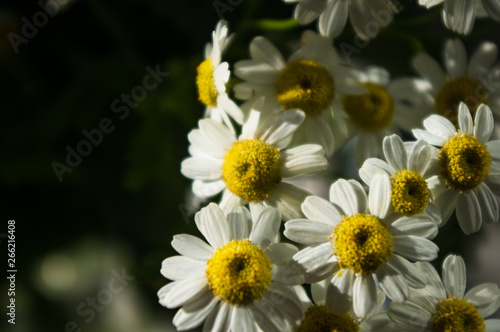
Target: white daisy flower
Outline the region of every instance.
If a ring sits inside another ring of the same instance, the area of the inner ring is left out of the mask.
[[[442,19],[447,28],[464,35],[469,34],[472,30],[474,23],[476,17],[490,17],[496,21],[500,21],[500,2],[496,0],[419,0],[419,4],[428,8],[430,8],[443,3]]]
[[[161,274],[172,281],[158,291],[159,303],[168,308],[182,307],[175,315],[173,323],[178,330],[187,330],[198,326],[205,322],[203,331],[277,331],[277,332],[290,330],[295,321],[303,317],[303,310],[301,302],[290,282],[297,282],[287,270],[287,265],[297,248],[290,244],[273,242],[279,231],[281,220],[278,211],[270,207],[264,208],[257,214],[251,213],[245,207],[238,207],[226,216],[217,204],[212,203],[195,215],[196,225],[208,242],[187,234],[175,235],[171,246],[181,255],[167,258],[162,262]]]
[[[406,331],[441,332],[449,331],[478,332],[500,332],[500,319],[483,319],[497,311],[500,306],[500,291],[495,284],[481,284],[471,289],[465,294],[466,282],[466,266],[461,256],[449,255],[443,263],[441,280],[436,270],[428,262],[416,262],[417,266],[426,280],[426,287],[421,289],[412,289],[410,298],[404,303],[391,303],[388,315],[398,326]]]
[[[383,138],[391,133],[395,133],[401,129],[408,130],[420,125],[426,113],[417,110],[415,106],[421,104],[421,93],[417,93],[418,84],[415,80],[407,79],[390,80],[390,73],[382,67],[371,66],[362,72],[358,72],[358,79],[366,89],[366,93],[362,95],[346,95],[341,99],[335,101],[334,108],[343,110],[348,119],[349,131],[350,136],[357,134],[358,138],[355,147],[355,154],[356,162],[360,165],[368,158],[375,158],[381,155]]]
[[[340,35],[345,26],[348,16],[357,36],[365,40],[376,37],[381,27],[385,27],[391,23],[393,19],[393,15],[396,11],[393,3],[389,0],[373,0],[369,1],[359,0],[283,0],[287,3],[298,3],[295,9],[294,18],[304,25],[310,23],[319,17],[318,22],[318,29],[321,34],[330,38],[335,38]]]
[[[432,115],[424,121],[425,130],[418,129],[412,130],[416,138],[425,140],[430,144],[440,147],[439,151],[433,147],[439,169],[439,174],[427,179],[436,205],[440,210],[442,218],[442,227],[448,220],[455,209],[458,221],[464,233],[469,234],[476,232],[481,228],[482,221],[489,222],[496,222],[499,218],[499,208],[495,197],[500,191],[500,140],[489,141],[494,127],[493,114],[487,105],[480,105],[476,113],[474,124],[470,112],[466,104],[461,103],[459,107],[459,130],[447,118],[437,115]]]
[[[247,82],[239,83],[234,87],[235,95],[238,99],[248,100],[265,95],[267,104],[263,111],[270,112],[282,112],[298,108],[306,113],[306,119],[295,135],[294,142],[304,142],[320,144],[324,149],[328,158],[332,154],[335,148],[335,143],[345,137],[346,129],[336,118],[340,116],[332,106],[333,101],[339,98],[344,94],[360,94],[366,91],[357,81],[354,70],[340,64],[338,56],[329,39],[322,37],[311,31],[305,31],[302,40],[303,44],[291,57],[287,64],[278,50],[266,39],[262,37],[254,38],[250,45],[251,59],[242,61],[235,64],[235,75]]]
[[[228,30],[226,21],[222,20],[218,22],[215,30],[212,34],[213,44],[207,44],[205,48],[205,60],[198,66],[197,71],[198,72],[196,80],[198,90],[199,100],[206,106],[205,115],[220,122],[224,122],[228,127],[234,130],[228,115],[234,119],[239,124],[243,123],[243,114],[239,108],[229,97],[226,92],[226,84],[230,77],[229,66],[227,62],[221,62],[222,54],[233,37],[228,35]]]
[[[371,188],[368,198],[360,183],[354,180],[338,180],[330,187],[330,202],[321,198],[312,196],[307,198],[302,205],[303,212],[308,219],[291,220],[286,223],[284,235],[291,240],[309,246],[293,256],[293,262],[298,269],[304,273],[306,282],[313,283],[329,278],[326,299],[327,307],[333,312],[340,314],[347,313],[352,306],[357,317],[365,318],[376,308],[377,298],[377,281],[384,292],[394,301],[401,303],[409,297],[409,285],[415,287],[424,287],[417,270],[408,260],[420,260],[429,261],[436,258],[439,248],[427,238],[435,236],[437,225],[432,222],[421,222],[408,217],[388,218],[391,202],[391,182],[388,174],[379,174],[374,177],[371,183]]]
[[[483,42],[468,61],[467,52],[462,42],[457,39],[448,39],[444,45],[444,55],[445,73],[439,63],[425,53],[421,53],[415,56],[412,61],[413,67],[423,78],[427,80],[430,86],[429,92],[434,100],[433,106],[428,113],[436,113],[446,117],[456,125],[458,124],[458,107],[461,102],[465,102],[474,115],[479,104],[487,104],[495,113],[500,114],[500,88],[496,82],[500,81],[500,64],[494,65],[498,54],[497,46],[490,42]]]
[[[391,201],[392,209],[400,215],[404,216],[417,218],[422,221],[440,223],[441,219],[440,213],[438,209],[430,200],[430,191],[426,180],[435,174],[431,156],[432,152],[432,148],[426,141],[422,140],[409,144],[409,152],[406,151],[405,145],[399,136],[395,135],[384,137],[383,146],[384,155],[387,162],[380,159],[372,158],[365,161],[359,172],[361,178],[369,187],[373,179],[377,174],[388,174],[391,178]]]
[[[311,285],[311,291],[314,304],[310,304],[305,313],[305,317],[295,329],[294,332],[328,331],[381,332],[393,331],[394,323],[388,318],[386,310],[375,311],[370,315],[364,319],[358,318],[352,310],[344,314],[337,314],[329,310],[326,306],[326,291],[329,281],[325,280]],[[382,291],[377,290],[377,303],[376,307],[379,308],[384,304],[386,297]]]
[[[191,156],[182,162],[181,171],[185,176],[194,180],[192,189],[195,194],[201,197],[209,197],[223,191],[221,206],[227,212],[234,207],[248,203],[269,205],[277,208],[285,220],[301,217],[300,205],[309,193],[281,180],[301,175],[312,175],[324,171],[328,164],[321,146],[313,144],[303,145],[286,149],[294,132],[304,119],[304,113],[296,109],[282,114],[276,118],[272,116],[265,117],[261,112],[252,109],[248,121],[243,125],[242,132],[238,139],[226,126],[211,119],[199,120],[199,129],[192,130],[188,136],[191,145],[189,149]],[[257,108],[261,108],[261,99]]]

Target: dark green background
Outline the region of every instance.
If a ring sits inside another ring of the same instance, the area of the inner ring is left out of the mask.
[[[22,34],[24,16],[31,22],[34,14],[42,9],[36,1],[3,1],[0,7],[0,147],[0,184],[1,206],[0,233],[7,232],[7,220],[16,219],[17,311],[15,331],[63,331],[67,321],[76,321],[84,331],[114,331],[104,321],[105,313],[120,300],[117,296],[89,325],[74,310],[88,296],[94,296],[107,284],[112,270],[125,268],[136,278],[126,290],[135,289],[130,311],[136,312],[141,330],[152,331],[159,326],[165,331],[175,311],[165,309],[157,303],[156,291],[167,282],[159,272],[162,259],[174,254],[170,244],[173,235],[179,233],[198,234],[188,210],[193,208],[186,195],[190,182],[180,174],[180,162],[187,154],[187,134],[201,116],[204,108],[197,100],[194,82],[197,65],[202,61],[204,44],[211,41],[211,33],[219,18],[212,1],[114,0],[74,0],[67,5],[15,53],[7,37],[9,33]],[[415,52],[425,50],[440,59],[443,38],[455,35],[443,28],[439,18],[439,9],[429,12],[408,1],[402,1],[407,9],[396,17],[396,22],[352,59],[367,64],[380,64],[390,69],[395,75],[414,75],[408,62]],[[245,0],[224,15],[237,38],[224,58],[231,63],[248,57],[247,44],[256,35],[267,35],[288,56],[302,29],[289,22],[294,8],[279,1]],[[111,118],[115,127],[88,156],[59,182],[52,167],[53,162],[65,163],[67,145],[74,148],[85,138],[81,131],[96,129],[103,118]],[[111,110],[112,102],[142,83],[146,65],[154,68],[158,65],[170,75],[121,121]],[[41,269],[55,254],[71,260],[79,280],[70,290],[56,291],[44,284]],[[465,253],[465,244],[481,240],[482,232],[466,238],[451,220],[438,239],[441,249],[440,260],[449,251]],[[472,49],[482,40],[498,37],[498,25],[488,21],[476,22],[474,33],[463,41]],[[4,278],[0,284],[0,326],[5,326],[8,285]],[[0,272],[6,271],[6,242],[1,238]],[[353,42],[353,31],[349,26],[335,43]]]

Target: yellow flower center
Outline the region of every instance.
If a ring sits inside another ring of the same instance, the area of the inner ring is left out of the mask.
[[[461,133],[454,136],[447,141],[439,153],[438,160],[440,168],[440,175],[447,181],[447,185],[453,189],[461,191],[473,190],[479,186],[486,178],[488,174],[492,160],[491,156],[487,150],[486,146],[475,137]]]
[[[214,107],[218,104],[216,103],[218,94],[217,90],[215,86],[213,73],[214,71],[214,67],[212,63],[211,58],[206,58],[197,68],[197,75],[196,82],[199,96],[199,100],[205,105]]]
[[[206,274],[210,290],[220,299],[232,305],[250,305],[263,296],[272,280],[271,268],[272,270],[271,261],[260,246],[254,245],[248,240],[233,240],[224,246],[218,249],[207,262]]]
[[[357,214],[356,215],[345,217],[340,224],[336,226],[330,239],[339,261],[339,265],[343,268],[348,268],[357,273],[365,275],[375,273],[379,267],[386,263],[388,259],[392,254],[392,236],[387,225],[386,225],[373,215]]]
[[[362,95],[345,95],[343,99],[343,104],[344,110],[348,115],[353,124],[365,131],[377,131],[388,127],[392,122],[394,111],[394,102],[392,98],[389,94],[386,88],[380,85],[371,83],[363,84],[368,92]]]
[[[488,103],[488,98],[487,94],[483,93],[484,87],[476,80],[466,76],[464,76],[451,81],[447,82],[438,93],[435,102],[436,108],[436,112],[447,118],[457,126],[458,122],[458,109],[460,102],[466,103],[473,117],[479,105]]]
[[[484,320],[473,305],[462,299],[454,297],[454,298],[449,297],[448,299],[443,300],[438,303],[432,316],[432,332],[485,332],[485,327]]]
[[[391,178],[392,187],[391,200],[393,208],[398,212],[405,216],[409,216],[422,213],[427,206],[429,199],[429,192],[427,183],[419,173],[409,170],[403,170]]]
[[[222,177],[227,187],[231,192],[249,202],[258,201],[263,201],[269,194],[275,186],[281,182],[280,171],[280,158],[279,149],[271,146],[257,139],[245,140],[236,142],[227,153],[224,159],[222,169]]]
[[[276,83],[276,94],[280,103],[286,110],[293,109],[302,109],[306,114],[311,116],[319,114],[330,105],[334,97],[334,93],[335,87],[333,78],[326,67],[314,61],[308,60],[300,60],[289,63],[280,73]]]
[[[351,317],[350,314],[339,315],[329,312],[325,305],[311,305],[305,313],[305,317],[300,326],[296,327],[295,332],[356,332],[360,331],[360,323]]]

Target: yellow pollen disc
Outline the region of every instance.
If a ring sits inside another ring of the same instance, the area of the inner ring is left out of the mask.
[[[245,140],[235,142],[224,158],[222,169],[222,177],[228,189],[234,194],[242,198],[248,202],[259,201],[263,201],[269,194],[275,186],[281,182],[280,171],[280,156],[279,149],[271,146],[257,139]]]
[[[340,224],[336,226],[330,239],[339,261],[339,265],[343,268],[348,268],[357,273],[365,275],[375,273],[379,267],[386,263],[388,259],[392,254],[392,236],[387,225],[386,225],[373,215],[357,214],[356,215],[345,217]]]
[[[438,93],[435,102],[436,108],[436,112],[447,118],[457,126],[458,122],[458,109],[460,102],[466,103],[473,117],[478,107],[481,104],[488,104],[488,99],[487,94],[484,93],[485,90],[483,86],[476,80],[466,76],[461,77],[456,79],[445,84]]]
[[[478,312],[476,307],[464,300],[456,297],[450,298],[443,300],[438,303],[432,316],[432,332],[485,332],[485,327],[484,320]]]
[[[290,63],[280,72],[276,84],[276,94],[280,103],[286,110],[293,109],[300,109],[310,116],[320,114],[323,110],[329,106],[334,98],[334,80],[326,67],[314,61],[308,60],[299,60]]]
[[[487,150],[486,146],[475,137],[459,133],[447,141],[439,153],[438,160],[440,168],[440,176],[446,180],[449,187],[456,190],[463,191],[473,190],[479,186],[486,178],[488,174],[492,160],[491,156]]]
[[[359,128],[366,131],[377,131],[388,127],[392,122],[394,111],[394,102],[385,87],[377,84],[367,83],[363,84],[368,92],[362,95],[345,95],[343,99],[343,104],[344,110],[349,116],[351,121]]]
[[[392,187],[391,200],[393,208],[398,212],[405,216],[409,216],[422,213],[427,206],[429,199],[429,192],[427,183],[419,173],[409,170],[403,170],[391,178]]]
[[[222,247],[217,249],[216,251],[207,262],[206,274],[210,289],[216,297],[232,305],[250,305],[263,296],[272,280],[271,268],[272,270],[271,261],[260,246],[254,245],[248,240],[234,240]]]
[[[296,327],[295,332],[356,332],[360,331],[360,323],[351,317],[350,314],[339,315],[329,312],[325,305],[311,305],[305,313],[305,317],[300,326]]]
[[[211,58],[206,58],[197,68],[197,75],[196,82],[199,96],[199,100],[205,105],[214,107],[218,104],[216,103],[218,94],[217,90],[215,86],[213,73],[214,69]]]

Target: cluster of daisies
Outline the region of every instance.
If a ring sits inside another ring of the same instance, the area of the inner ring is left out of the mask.
[[[420,77],[391,79],[387,70],[373,66],[362,69],[346,66],[335,51],[332,39],[342,32],[348,16],[358,36],[367,39],[363,27],[374,18],[391,22],[398,8],[390,0],[284,0],[297,3],[294,17],[301,23],[309,23],[318,18],[318,33],[308,30],[302,34],[299,48],[286,59],[270,41],[263,37],[255,37],[250,44],[250,58],[233,64],[232,72],[240,81],[228,92],[227,85],[231,75],[229,64],[221,59],[231,40],[226,22],[219,22],[205,51],[205,59],[199,66],[196,81],[200,101],[207,106],[204,116],[188,135],[190,156],[181,163],[181,174],[193,180],[192,190],[198,197],[209,198],[221,194],[219,203],[210,203],[195,214],[195,223],[206,241],[188,234],[175,235],[171,245],[180,255],[167,258],[162,263],[161,274],[172,281],[158,291],[159,302],[168,308],[179,308],[172,322],[179,331],[203,326],[203,331],[472,331],[500,331],[500,319],[485,319],[500,308],[500,291],[495,284],[482,284],[466,291],[466,269],[462,257],[450,255],[444,260],[441,278],[429,262],[437,258],[439,247],[432,241],[454,213],[463,232],[469,235],[480,230],[482,224],[499,220],[498,196],[500,192],[500,140],[494,140],[494,113],[500,114],[500,85],[487,83],[500,81],[500,64],[495,65],[498,50],[494,43],[483,42],[470,58],[459,38],[444,42],[444,68],[427,54],[418,54],[410,61]],[[290,183],[289,178],[321,174],[335,161],[334,153],[354,138],[354,158],[359,167],[360,182],[353,179],[339,179],[331,185],[328,199],[316,196]],[[443,3],[443,20],[446,26],[461,33],[469,33],[476,16],[488,15],[495,20],[500,20],[500,1],[419,0],[421,4],[430,7]],[[413,133],[415,140],[402,141],[401,133]]]

